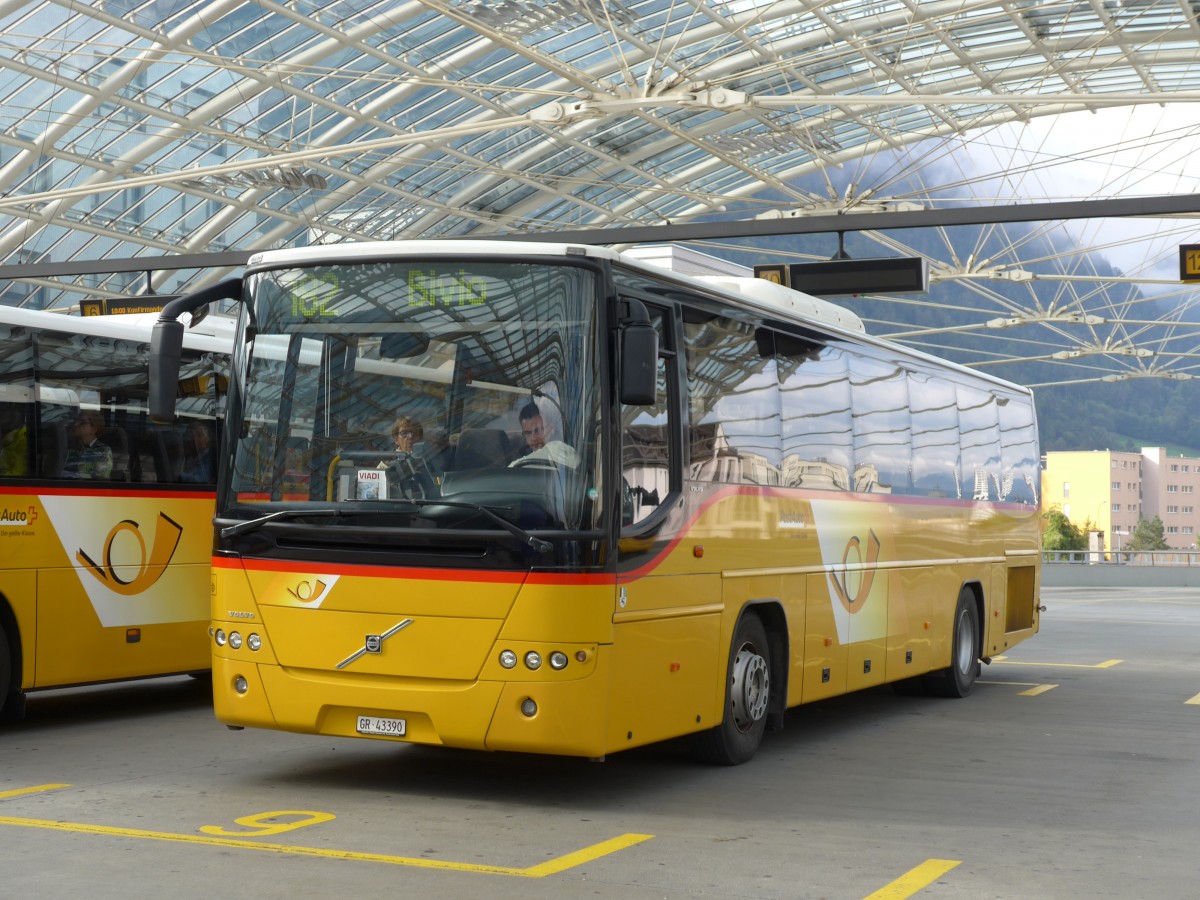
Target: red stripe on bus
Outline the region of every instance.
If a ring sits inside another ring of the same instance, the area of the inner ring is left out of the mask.
[[[546,585],[614,585],[616,579],[613,574],[594,573],[514,572],[447,569],[442,568],[396,567],[356,564],[331,564],[224,557],[219,556],[212,559],[213,568],[236,570],[242,568],[253,571],[307,574],[317,571],[323,574],[342,575],[349,577],[379,577],[474,583],[492,583]]]
[[[0,495],[9,494],[36,496],[94,496],[98,498],[153,498],[206,499],[215,502],[215,492],[191,489],[178,491],[119,489],[112,489],[107,486],[102,488],[50,487],[34,487],[0,486]]]

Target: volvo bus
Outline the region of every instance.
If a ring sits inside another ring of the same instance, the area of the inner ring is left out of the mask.
[[[211,664],[208,637],[211,552],[217,445],[231,333],[215,315],[189,331],[181,357],[179,419],[174,426],[155,425],[147,416],[149,338],[153,316],[81,316],[19,308],[0,308],[0,717],[12,720],[24,715],[26,691],[179,673],[206,674]]]
[[[700,758],[727,765],[747,761],[790,707],[885,683],[957,697],[968,695],[984,663],[1034,634],[1039,627],[1038,445],[1032,396],[1021,387],[870,337],[853,313],[764,281],[689,279],[601,248],[526,242],[424,241],[327,246],[256,253],[243,275],[171,302],[156,324],[151,364],[151,416],[172,421],[182,329],[175,317],[220,299],[240,302],[215,517],[211,642],[216,717],[227,725],[499,751],[526,751],[599,759],[615,751],[687,735]]]

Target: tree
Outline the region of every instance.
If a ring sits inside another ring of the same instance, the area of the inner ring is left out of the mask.
[[[1042,539],[1042,550],[1064,551],[1087,550],[1087,538],[1085,533],[1078,527],[1072,524],[1060,507],[1054,506],[1043,514],[1046,524],[1043,530]]]
[[[1155,550],[1162,550],[1169,549],[1164,536],[1164,526],[1160,517],[1156,516],[1150,520],[1140,517],[1129,539],[1126,543],[1124,549],[1132,551]]]

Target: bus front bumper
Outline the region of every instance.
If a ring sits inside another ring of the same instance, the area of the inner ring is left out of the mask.
[[[298,670],[213,656],[214,709],[217,719],[228,726],[254,727],[344,737],[370,737],[383,740],[470,749],[543,753],[587,757],[605,756],[608,654],[601,648],[594,671],[586,678],[558,683],[485,681],[466,682],[413,679],[367,678],[309,670]],[[403,722],[404,736],[382,736],[361,733],[359,727],[361,717]]]

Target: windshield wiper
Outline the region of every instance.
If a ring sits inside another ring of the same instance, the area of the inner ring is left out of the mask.
[[[390,515],[395,513],[393,508],[320,508],[311,510],[301,509],[290,509],[280,510],[220,529],[220,538],[229,538],[255,530],[272,521],[290,518],[321,517],[343,517],[368,514]],[[481,513],[539,554],[549,553],[554,546],[549,542],[533,535],[482,505],[465,501],[418,499],[407,499],[395,502],[418,506],[447,506],[467,509]]]
[[[506,519],[487,507],[472,502],[440,499],[410,499],[403,501],[420,507],[427,506],[446,506],[471,510],[480,512],[539,554],[544,554],[550,552],[554,546],[550,542],[535,536]]]
[[[364,510],[348,510],[336,508],[321,508],[312,510],[294,509],[287,509],[277,511],[222,528],[219,534],[221,538],[230,538],[257,529],[268,522],[288,518],[313,517],[336,517],[354,514],[360,514]]]

